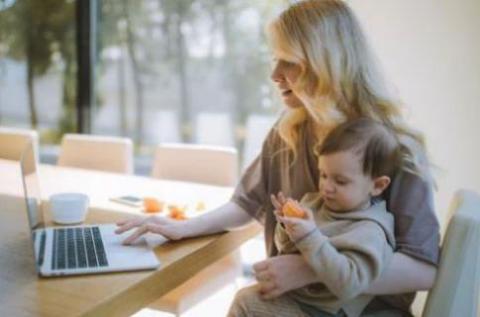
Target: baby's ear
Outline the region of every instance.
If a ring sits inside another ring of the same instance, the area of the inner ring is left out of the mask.
[[[391,180],[389,176],[383,175],[384,176],[380,176],[373,179],[374,184],[371,194],[373,196],[378,196],[382,194],[384,190],[388,187],[391,182]]]

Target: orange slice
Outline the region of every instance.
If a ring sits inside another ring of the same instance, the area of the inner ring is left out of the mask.
[[[176,206],[169,206],[169,217],[176,220],[183,220],[187,219],[184,209],[182,209]]]
[[[283,208],[282,206],[282,211],[284,215],[284,216],[289,217],[304,218],[305,216],[305,212],[297,207],[295,205],[293,201],[289,200],[284,204]]]
[[[156,199],[157,198],[146,197],[143,201],[145,212],[150,213],[162,212],[163,208],[164,203]]]

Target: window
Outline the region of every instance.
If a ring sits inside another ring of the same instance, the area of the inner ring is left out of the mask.
[[[241,154],[247,133],[246,124],[252,116],[257,116],[264,126],[272,122],[264,119],[276,114],[278,103],[273,101],[270,80],[270,58],[264,31],[265,24],[285,3],[280,0],[260,1],[238,0],[91,0],[91,4],[98,8],[96,19],[98,32],[92,34],[96,39],[95,98],[90,110],[91,134],[130,136],[137,146],[137,154],[151,153],[152,146],[160,142],[190,142],[236,146]],[[77,114],[77,70],[76,9],[78,2],[71,0],[30,1],[26,0],[0,0],[0,125],[36,128],[40,132],[42,144],[57,144],[64,132],[75,132],[79,124]]]
[[[76,76],[75,15],[75,2],[63,0],[49,0],[49,5],[45,1],[9,0],[2,0],[0,4],[0,125],[39,129],[42,143],[57,143],[63,133],[75,130]]]
[[[188,142],[209,143],[242,147],[245,134],[245,125],[248,117],[253,114],[273,115],[277,110],[273,105],[269,77],[271,64],[264,30],[265,24],[280,7],[281,1],[219,0],[152,0],[134,1],[102,0],[100,27],[100,63],[98,71],[98,101],[93,121],[94,133],[131,136],[140,148],[161,142]]]

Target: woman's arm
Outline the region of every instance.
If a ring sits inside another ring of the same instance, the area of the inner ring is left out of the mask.
[[[383,274],[368,287],[365,293],[375,295],[382,295],[402,293],[413,292],[421,290],[429,290],[433,285],[436,274],[436,268],[432,265],[426,263],[399,252],[394,253],[394,254],[389,266],[388,266]]]
[[[261,261],[254,266],[255,273],[263,298],[268,299],[277,297],[288,291],[305,286],[310,284],[319,282],[319,278],[301,255],[281,255]],[[376,280],[367,288],[366,293],[374,295],[378,295],[395,294],[430,289],[433,285],[435,277],[436,271],[435,267],[426,263],[412,258],[402,253],[395,252],[389,266],[380,278]]]
[[[192,237],[202,235],[211,234],[227,230],[235,229],[246,225],[254,219],[237,204],[233,202],[229,202],[216,209],[201,216],[189,219],[186,224],[187,228],[186,234],[181,238]]]
[[[253,267],[256,278],[258,282],[261,295],[265,299],[273,299],[283,294],[288,291],[302,287],[319,281],[317,276],[301,255],[297,254],[288,254],[272,257],[257,263]]]
[[[160,217],[154,216],[146,218],[144,217],[137,217],[124,220],[117,223],[118,227],[115,233],[119,234],[132,229],[136,229],[133,233],[124,240],[124,244],[128,244],[132,243],[139,237],[148,232],[160,234],[171,240],[176,240],[191,237],[215,233],[236,228],[248,224],[253,218],[239,206],[233,202],[229,202],[216,209],[201,216],[181,221],[170,219],[166,217]]]

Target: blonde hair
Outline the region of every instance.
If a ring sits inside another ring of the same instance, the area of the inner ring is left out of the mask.
[[[327,133],[340,123],[358,117],[366,117],[381,122],[394,131],[401,140],[403,136],[416,140],[424,150],[425,144],[422,136],[407,126],[400,111],[400,103],[393,100],[384,84],[384,80],[377,69],[376,64],[360,25],[351,9],[341,0],[307,0],[293,4],[271,23],[267,26],[267,33],[274,55],[279,58],[300,66],[300,74],[291,88],[295,94],[302,102],[304,107],[286,109],[277,125],[278,133],[296,159],[300,127],[308,120],[313,121],[315,126],[316,147],[321,144]],[[404,155],[406,160],[411,162],[410,170],[420,175],[414,152],[405,147]]]

